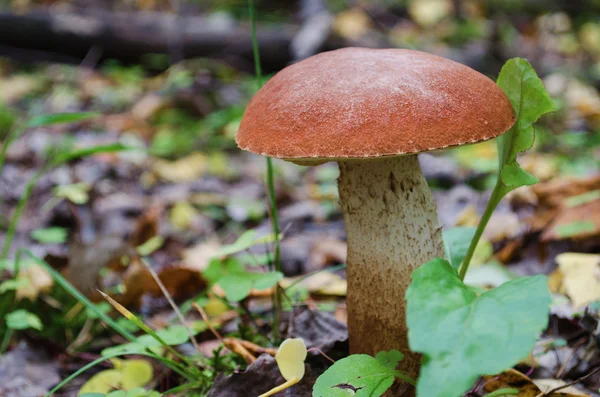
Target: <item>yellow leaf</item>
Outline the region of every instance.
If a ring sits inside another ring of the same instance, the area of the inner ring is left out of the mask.
[[[133,313],[132,313],[112,298],[106,294],[101,291],[99,291],[102,296],[118,311],[126,318],[129,320],[137,320],[137,319]]]
[[[170,161],[158,159],[154,162],[153,171],[162,179],[168,182],[180,183],[194,181],[204,174],[207,160],[205,155],[201,153],[193,153],[175,161]]]
[[[49,292],[54,284],[54,282],[51,276],[42,266],[35,264],[29,264],[19,272],[18,279],[28,281],[21,284],[16,291],[16,296],[17,300],[25,299],[26,298],[35,301],[40,293]]]
[[[86,393],[101,393],[106,394],[113,390],[118,389],[121,383],[122,375],[120,371],[113,369],[102,371],[95,375],[86,382],[81,388],[78,393],[78,395],[82,395]]]
[[[102,371],[91,378],[82,386],[77,395],[82,395],[86,393],[101,393],[106,394],[114,390],[130,390],[135,388],[142,387],[151,381],[153,377],[153,369],[151,365],[148,361],[140,359],[128,360],[110,359],[115,368]]]
[[[453,10],[453,6],[451,0],[412,0],[408,6],[408,13],[415,22],[424,27],[429,27],[435,25],[443,19],[450,15]]]
[[[362,10],[358,8],[353,8],[339,13],[335,18],[333,28],[340,36],[350,39],[357,39],[366,34],[371,27],[371,18]]]
[[[121,364],[121,372],[122,374],[121,387],[124,391],[143,386],[151,381],[153,376],[153,369],[151,365],[148,361],[140,359],[136,359],[134,360],[123,360]]]
[[[285,339],[280,346],[275,357],[280,371],[284,379],[288,381],[294,378],[300,380],[303,378],[305,371],[305,366],[304,361],[307,355],[307,350],[304,342],[302,338]]]
[[[172,224],[176,228],[180,230],[186,230],[191,226],[194,219],[198,213],[194,207],[190,204],[186,202],[179,202],[174,205],[171,210],[169,214],[169,219]]]
[[[563,284],[566,294],[570,297],[574,307],[579,308],[595,301],[600,300],[600,254],[564,253],[556,257],[559,268],[564,277]]]

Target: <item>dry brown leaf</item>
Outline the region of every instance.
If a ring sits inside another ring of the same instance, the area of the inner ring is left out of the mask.
[[[16,291],[16,296],[17,300],[26,299],[30,299],[32,302],[36,300],[40,293],[48,292],[54,284],[53,278],[51,276],[42,266],[35,264],[30,264],[19,272],[18,280],[25,280],[26,282],[19,286]]]
[[[340,276],[334,273],[325,271],[321,271],[303,279],[297,285],[307,289],[309,292],[323,295],[334,296],[345,296],[347,291],[347,281]],[[296,281],[299,278],[285,278],[279,282],[282,288],[286,288]]]
[[[494,376],[484,376],[485,383],[484,390],[489,393],[504,388],[514,388],[519,390],[518,397],[537,397],[544,392],[551,390],[553,388],[548,388],[542,391],[536,384],[536,382],[520,372],[513,369],[511,369]],[[562,390],[545,397],[565,397],[586,396],[586,394],[574,394],[569,391],[564,391]],[[546,387],[543,380],[542,383],[541,381],[542,387]]]
[[[556,379],[536,379],[532,381],[539,387],[542,392],[547,392],[558,387],[565,386],[566,382]],[[589,395],[579,390],[574,386],[570,386],[566,388],[561,390],[560,389],[560,393],[567,393],[567,395],[578,396],[589,396]]]
[[[556,260],[559,265],[559,270],[563,276],[563,280],[562,284],[566,293],[570,297],[575,308],[579,308],[595,301],[600,300],[600,254],[564,253],[557,256]]]
[[[148,121],[152,118],[159,112],[164,109],[172,105],[172,102],[170,98],[160,95],[156,93],[150,93],[145,95],[136,102],[133,106],[130,112],[134,118],[139,120]]]
[[[536,184],[531,186],[531,188],[537,197],[540,206],[546,208],[556,208],[563,204],[564,200],[569,197],[576,196],[592,190],[600,189],[600,174],[585,178],[579,178],[565,177],[556,179],[546,182]]]
[[[324,238],[318,240],[313,244],[309,259],[310,267],[312,269],[321,269],[330,264],[341,263],[346,263],[347,243],[335,238]]]
[[[189,269],[192,269],[200,272],[205,270],[208,266],[210,259],[217,255],[221,246],[218,240],[214,239],[210,239],[185,250],[183,254],[183,266]]]
[[[152,206],[143,215],[136,220],[134,231],[130,240],[133,247],[137,247],[143,244],[152,238],[158,235],[159,231],[159,221],[161,210],[158,206]]]
[[[160,271],[158,275],[161,281],[171,296],[176,300],[181,300],[189,298],[196,295],[206,288],[207,283],[199,272],[188,268],[177,266],[169,266]],[[163,293],[159,291],[154,293],[159,296]]]
[[[595,237],[600,235],[600,199],[595,200],[578,206],[571,207],[563,205],[556,216],[547,226],[541,237],[542,242],[567,239],[579,239]]]
[[[120,133],[131,132],[141,136],[146,139],[149,139],[154,133],[154,128],[149,124],[143,120],[137,119],[128,114],[113,114],[102,116],[101,121],[107,130],[115,131]]]
[[[556,179],[531,186],[527,189],[534,194],[537,199],[537,206],[535,214],[526,220],[531,232],[545,231],[541,241],[548,241],[565,238],[565,232],[571,232],[573,222],[584,221],[583,234],[579,234],[575,227],[575,237],[587,237],[598,233],[600,226],[600,214],[598,210],[593,213],[589,213],[600,205],[600,200],[589,201],[575,206],[569,205],[569,201],[574,197],[600,189],[600,174],[587,178],[577,179],[568,177]],[[520,197],[513,197],[514,200]]]

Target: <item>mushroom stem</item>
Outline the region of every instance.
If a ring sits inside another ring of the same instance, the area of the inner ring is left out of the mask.
[[[408,346],[408,331],[406,323],[406,308],[405,293],[410,283],[412,271],[434,257],[443,257],[443,243],[434,200],[422,172],[416,154],[369,161],[340,161],[339,191],[346,229],[348,245],[347,268],[348,290],[347,300],[350,349],[352,354],[365,353],[373,356],[380,351],[397,349],[405,355],[400,368],[414,377],[418,374],[420,356],[410,352]]]

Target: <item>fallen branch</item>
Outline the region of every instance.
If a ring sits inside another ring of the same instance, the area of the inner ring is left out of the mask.
[[[84,59],[91,50],[100,52],[102,58],[111,58],[129,62],[138,62],[146,54],[169,54],[173,61],[200,56],[242,61],[251,66],[252,48],[250,30],[227,18],[214,18],[198,16],[182,16],[162,13],[115,13],[100,11],[83,13],[36,10],[22,15],[6,12],[0,12],[0,56],[4,52],[17,51],[50,54],[56,54],[61,59]],[[289,25],[283,25],[279,28],[266,28],[258,31],[262,59],[270,69],[283,67],[291,60],[290,47],[296,28]]]

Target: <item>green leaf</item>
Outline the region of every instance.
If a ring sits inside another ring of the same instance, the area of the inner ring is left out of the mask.
[[[216,259],[211,260],[208,267],[203,274],[211,285],[217,283],[224,291],[228,300],[236,302],[246,298],[249,294],[252,288],[260,290],[270,288],[283,278],[282,272],[268,272],[266,273],[246,271],[241,262],[235,258],[229,258],[223,261]]]
[[[58,186],[53,189],[53,194],[57,197],[61,198],[65,198],[75,204],[81,205],[87,203],[89,199],[89,194],[90,186],[85,183],[76,183],[74,184],[62,185]]]
[[[269,243],[275,240],[272,234],[260,238],[256,238],[256,230],[246,230],[233,244],[227,245],[223,245],[214,256],[219,258],[226,257],[239,252],[244,251],[250,248],[255,245],[260,244]]]
[[[442,234],[445,254],[454,268],[457,269],[460,265],[465,257],[472,239],[475,234],[476,227],[455,227],[450,229],[444,230]]]
[[[251,291],[252,288],[259,290],[270,288],[283,278],[283,274],[279,272],[272,272],[262,273],[242,271],[240,272],[233,273],[219,279],[218,284],[224,291],[228,300],[236,302],[241,300],[247,297]]]
[[[25,310],[21,309],[10,313],[5,316],[6,324],[9,329],[18,330],[22,330],[32,328],[38,330],[42,330],[43,326],[41,321],[38,316]]]
[[[384,351],[377,353],[375,357],[377,361],[389,368],[389,369],[394,370],[398,364],[405,356],[399,351],[394,349],[388,352]]]
[[[568,198],[564,201],[567,207],[576,207],[596,200],[600,200],[600,188],[595,190],[590,191],[574,196]]]
[[[545,276],[524,277],[504,284],[479,296],[463,284],[448,261],[436,257],[413,272],[411,284],[407,292],[407,321],[409,328],[409,342],[411,350],[424,354],[423,362],[417,387],[417,395],[421,397],[442,397],[462,395],[480,375],[498,373],[514,365],[531,351],[538,335],[547,326],[549,306],[551,301]]]
[[[351,355],[343,359],[339,360],[324,372],[317,380],[313,388],[313,397],[346,397],[350,396],[361,397],[376,397],[380,396],[393,384],[397,371],[389,368],[390,363],[388,360],[384,363],[374,357],[364,354],[358,354],[356,355]]]
[[[587,220],[589,221],[576,221],[556,226],[555,230],[559,237],[564,238],[574,237],[583,234],[595,231],[596,227],[595,222]]]
[[[142,244],[136,248],[139,255],[143,256],[147,256],[151,254],[160,248],[164,243],[164,238],[158,235],[152,237]]]
[[[61,113],[49,114],[32,117],[27,124],[28,128],[38,127],[51,125],[65,123],[77,122],[86,120],[97,117],[101,114],[93,112],[80,112],[78,113]]]
[[[132,150],[133,148],[129,146],[124,145],[120,143],[114,143],[112,144],[100,145],[74,150],[74,151],[58,155],[55,159],[52,160],[52,164],[56,166],[85,157],[97,154],[104,153],[111,153],[123,151],[128,150]]]
[[[541,115],[554,111],[554,105],[541,80],[526,59],[515,58],[506,62],[499,75],[497,84],[506,94],[514,108],[517,119],[513,127],[497,139],[499,159],[499,183],[502,188],[500,197],[518,187],[536,183],[537,179],[520,168],[517,162],[517,155],[532,147],[534,140],[534,130],[533,125]]]
[[[177,325],[156,331],[156,335],[160,338],[160,341],[151,335],[147,334],[141,335],[133,342],[107,348],[101,351],[102,356],[109,356],[114,354],[126,352],[130,353],[143,352],[150,348],[155,348],[163,346],[163,343],[169,346],[176,346],[186,343],[189,339],[189,335],[187,329],[181,325]],[[193,329],[192,333],[196,333]]]
[[[16,279],[11,279],[4,281],[0,284],[0,295],[5,293],[8,291],[16,290],[20,288],[22,288],[30,284],[32,282],[28,279],[23,278],[20,278]]]
[[[51,227],[49,228],[32,230],[31,234],[31,238],[43,244],[59,244],[64,243],[67,239],[68,234],[66,228],[56,227]]]

